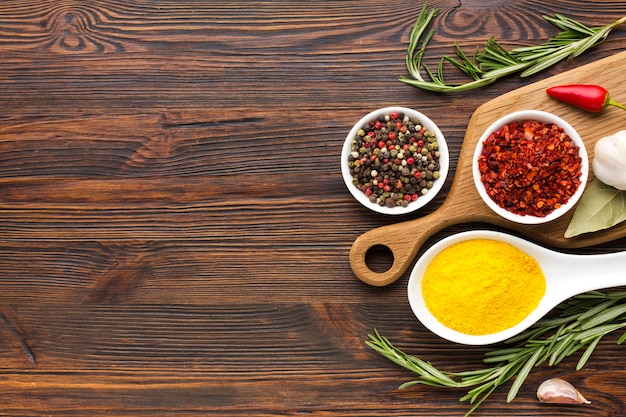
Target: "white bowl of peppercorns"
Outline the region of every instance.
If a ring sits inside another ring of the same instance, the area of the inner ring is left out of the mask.
[[[430,118],[415,110],[403,107],[386,107],[374,111],[361,118],[353,127],[347,136],[342,149],[341,166],[344,182],[354,198],[364,206],[376,212],[393,215],[410,213],[424,206],[434,198],[444,185],[449,167],[449,153],[444,136],[438,127]]]
[[[477,189],[484,202],[496,213],[508,220],[523,224],[540,224],[552,221],[562,216],[574,206],[583,194],[589,171],[588,157],[583,140],[573,127],[560,117],[544,111],[534,110],[522,110],[504,116],[492,123],[482,135],[477,144],[473,158],[473,178]]]

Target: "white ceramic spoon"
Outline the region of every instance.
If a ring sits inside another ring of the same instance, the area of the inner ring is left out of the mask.
[[[565,254],[548,249],[525,240],[502,232],[481,230],[458,233],[441,240],[426,251],[417,262],[409,278],[408,289],[409,303],[415,315],[424,326],[441,337],[454,342],[469,345],[484,345],[500,342],[518,334],[532,325],[563,301],[575,295],[594,290],[626,285],[626,252],[590,255]],[[440,323],[430,312],[425,305],[421,290],[424,272],[433,258],[444,249],[453,244],[463,241],[482,238],[506,242],[516,247],[534,258],[540,266],[546,279],[546,293],[535,310],[516,326],[490,335],[468,335],[449,328]]]

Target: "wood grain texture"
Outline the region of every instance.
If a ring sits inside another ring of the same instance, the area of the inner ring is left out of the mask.
[[[610,108],[603,112],[591,115],[583,110],[550,98],[545,91],[551,86],[577,84],[599,84],[608,90],[615,101],[626,102],[626,91],[623,74],[626,69],[626,51],[614,55],[515,90],[494,99],[482,105],[473,113],[466,131],[454,179],[444,202],[438,210],[425,217],[382,227],[366,232],[356,239],[350,253],[350,260],[353,271],[361,280],[372,285],[387,285],[399,278],[411,264],[415,255],[430,235],[446,227],[463,222],[479,221],[506,229],[549,246],[561,248],[574,248],[591,246],[621,238],[626,236],[626,224],[621,223],[608,229],[565,239],[564,234],[574,213],[574,208],[555,221],[537,225],[526,225],[503,219],[484,204],[474,184],[473,174],[474,152],[481,136],[495,121],[508,114],[523,110],[538,110],[552,113],[566,121],[578,132],[588,151],[589,167],[594,155],[594,145],[599,139],[626,128],[626,120],[620,108]],[[394,259],[393,265],[385,272],[372,271],[366,264],[367,253],[373,246],[385,246],[390,250]],[[392,237],[402,232],[406,233],[412,238],[400,241]],[[593,180],[593,171],[590,171],[587,184]]]
[[[422,2],[325,1],[101,0],[4,0],[0,9],[0,416],[407,416],[462,416],[469,407],[458,400],[465,392],[424,387],[396,389],[414,376],[375,354],[362,343],[375,328],[403,349],[450,371],[480,367],[484,349],[459,346],[433,336],[413,317],[406,299],[406,272],[393,285],[378,289],[355,278],[348,259],[353,240],[368,230],[429,215],[440,208],[450,187],[420,213],[401,219],[379,216],[357,205],[344,187],[339,168],[340,146],[353,123],[371,110],[392,105],[411,106],[430,116],[443,129],[451,149],[451,178],[455,172],[468,125],[476,108],[503,94],[625,50],[626,31],[619,27],[596,49],[527,80],[512,76],[482,90],[447,97],[418,90],[396,81],[406,71],[404,61],[408,37]],[[591,25],[604,25],[626,14],[626,5],[607,0],[538,2],[528,1],[437,0],[431,5],[440,9],[427,61],[454,52],[454,40],[470,50],[493,34],[508,46],[536,44],[556,33],[540,16],[560,12]],[[626,378],[615,336],[602,342],[583,371],[574,372],[576,357],[556,368],[536,368],[513,404],[506,404],[506,386],[481,407],[475,416],[617,416],[626,414],[623,389]],[[535,389],[542,380],[556,376],[569,378],[593,403],[588,407],[547,407],[536,402]],[[477,221],[443,228],[429,236],[423,248],[452,233],[485,225]],[[590,253],[626,249],[623,238],[572,251]],[[369,261],[379,269],[389,263],[384,254]]]

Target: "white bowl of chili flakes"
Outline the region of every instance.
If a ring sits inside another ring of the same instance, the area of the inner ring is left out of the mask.
[[[482,135],[476,147],[473,158],[473,176],[476,187],[482,199],[491,209],[502,217],[511,221],[524,224],[539,224],[553,221],[568,212],[578,201],[582,195],[588,178],[589,166],[587,151],[581,137],[571,125],[561,118],[548,112],[535,110],[524,110],[509,114],[493,122]]]

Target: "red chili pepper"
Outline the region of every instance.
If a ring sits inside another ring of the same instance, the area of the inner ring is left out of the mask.
[[[598,85],[572,84],[552,87],[546,90],[547,94],[556,99],[573,105],[590,112],[600,112],[608,106],[612,105],[620,108],[626,110],[626,106],[619,104],[611,99],[608,91],[604,88]]]

